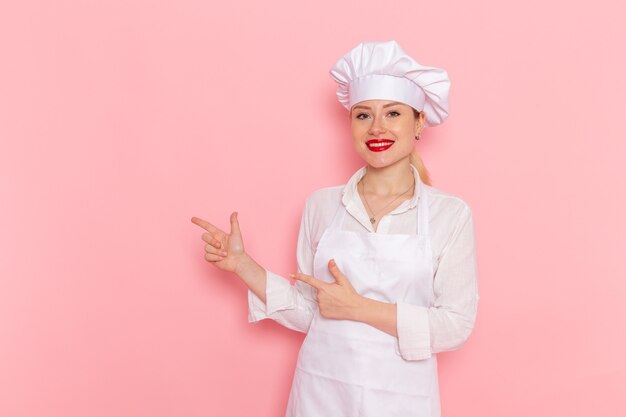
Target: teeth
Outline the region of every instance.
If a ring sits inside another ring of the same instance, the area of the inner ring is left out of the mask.
[[[394,142],[387,142],[383,143],[372,143],[367,146],[374,147],[378,147],[387,146],[393,143]]]

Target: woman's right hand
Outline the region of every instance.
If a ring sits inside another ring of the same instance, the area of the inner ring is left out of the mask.
[[[230,217],[231,233],[228,234],[210,223],[200,218],[192,217],[191,221],[195,224],[205,229],[208,233],[203,233],[201,237],[207,243],[205,246],[205,259],[220,269],[231,272],[236,272],[238,266],[239,266],[246,255],[238,222],[237,216],[238,212],[233,212]]]

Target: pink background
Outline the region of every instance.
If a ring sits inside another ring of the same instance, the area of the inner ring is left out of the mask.
[[[444,125],[427,129],[418,147],[437,187],[465,198],[474,211],[481,301],[475,331],[461,350],[439,354],[443,417],[626,416],[625,262],[625,171],[618,167],[624,156],[625,41],[624,8],[619,1],[444,1],[276,2],[138,1],[20,1],[4,1],[0,6],[0,404],[1,416],[120,416],[283,416],[299,347],[304,337],[271,321],[248,325],[245,286],[233,275],[222,273],[205,261],[201,229],[189,221],[195,215],[229,230],[228,215],[237,209],[247,251],[264,266],[285,276],[295,270],[295,244],[304,198],[317,188],[344,183],[362,163],[353,152],[346,112],[334,97],[335,85],[327,72],[337,59],[362,40],[396,40],[421,63],[445,68],[451,77],[450,116]]]

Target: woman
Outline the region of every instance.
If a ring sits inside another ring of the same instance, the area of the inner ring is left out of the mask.
[[[297,257],[299,273],[290,275],[297,280],[293,286],[288,280],[263,268],[245,252],[236,213],[231,214],[231,233],[227,234],[206,221],[194,217],[191,221],[208,230],[201,237],[207,242],[205,259],[217,267],[237,274],[248,286],[249,322],[270,318],[289,328],[307,333],[299,354],[286,413],[287,417],[391,416],[406,417],[435,417],[441,415],[437,371],[436,353],[457,349],[466,342],[474,326],[478,301],[472,211],[464,200],[432,187],[414,145],[425,127],[439,124],[447,117],[449,81],[445,70],[420,65],[404,52],[395,41],[382,42],[362,42],[340,59],[331,70],[331,75],[338,83],[337,98],[350,112],[354,147],[366,164],[343,185],[318,189],[307,198],[299,234]]]

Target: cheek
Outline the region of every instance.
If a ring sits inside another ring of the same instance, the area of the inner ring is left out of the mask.
[[[397,137],[402,138],[408,138],[406,139],[414,138],[415,135],[413,123],[404,123],[395,127],[393,132]]]

